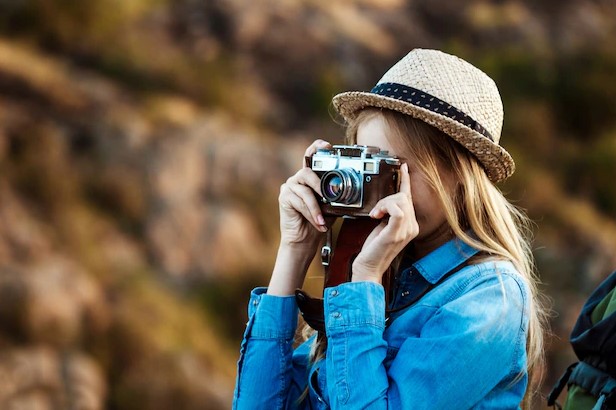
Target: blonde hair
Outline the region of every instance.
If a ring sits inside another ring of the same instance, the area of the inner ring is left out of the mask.
[[[538,280],[535,273],[533,257],[530,244],[531,236],[531,222],[524,213],[509,202],[495,185],[489,180],[485,171],[471,153],[446,134],[422,121],[390,110],[369,108],[361,111],[347,127],[347,143],[352,144],[356,142],[357,129],[362,122],[381,114],[387,127],[393,133],[388,142],[408,161],[417,165],[438,197],[444,210],[447,221],[454,235],[471,246],[483,252],[483,256],[472,261],[476,263],[487,258],[496,258],[511,261],[526,282],[531,294],[529,317],[529,328],[526,347],[529,387],[521,404],[524,409],[530,408],[535,390],[540,383],[543,364],[543,337],[547,314],[537,292]],[[444,184],[439,171],[447,167],[455,179],[455,192],[450,192]],[[312,350],[312,359],[317,360],[324,355],[325,347],[324,343],[315,343]]]

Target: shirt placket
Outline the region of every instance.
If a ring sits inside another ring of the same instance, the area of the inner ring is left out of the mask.
[[[430,285],[430,284],[413,266],[404,270],[400,276],[400,280],[397,281],[395,292],[390,309],[397,309],[407,304],[415,299],[419,295],[425,291]]]

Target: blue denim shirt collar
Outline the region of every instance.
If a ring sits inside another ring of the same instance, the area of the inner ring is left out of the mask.
[[[430,253],[413,264],[414,269],[418,272],[431,284],[435,284],[446,274],[477,253],[477,249],[470,246],[458,238],[454,238]]]
[[[396,310],[408,305],[432,286],[437,284],[444,276],[451,272],[479,251],[457,238],[455,238],[442,245],[407,268],[403,269],[398,276],[391,297],[388,308],[391,310]],[[399,313],[389,317],[393,320]]]

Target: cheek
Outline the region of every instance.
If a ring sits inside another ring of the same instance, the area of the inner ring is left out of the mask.
[[[427,204],[430,200],[431,195],[429,193],[426,189],[425,184],[420,180],[418,181],[411,178],[412,199],[415,210],[416,215],[419,217],[423,215]]]
[[[411,181],[413,204],[415,209],[415,213],[418,221],[429,222],[435,219],[435,222],[439,222],[444,216],[444,211],[437,195],[423,179],[411,177]]]

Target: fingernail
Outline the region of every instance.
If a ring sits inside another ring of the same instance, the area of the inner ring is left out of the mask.
[[[317,217],[317,221],[319,225],[325,225],[325,221],[322,215],[318,215]]]
[[[409,164],[405,163],[402,165],[403,171],[408,172],[408,165]]]
[[[374,217],[376,213],[376,208],[375,208],[371,210],[369,214],[370,217]]]

